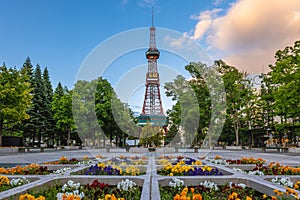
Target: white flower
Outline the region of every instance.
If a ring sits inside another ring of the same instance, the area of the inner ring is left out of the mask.
[[[207,181],[203,181],[205,182],[201,182],[200,185],[204,186],[206,188],[210,188],[208,189],[213,190],[217,191],[218,189],[217,183],[216,185],[214,182]]]
[[[30,181],[24,177],[16,179],[11,179],[10,181],[10,185],[15,187],[16,186],[20,186],[25,184],[30,183]]]
[[[74,183],[74,181],[70,180],[66,183],[70,186],[72,186]]]
[[[215,164],[219,164],[223,165],[227,164],[226,161],[227,160],[221,159],[207,158],[205,158],[205,160]]]
[[[284,177],[280,178],[277,176],[271,180],[273,183],[278,184],[282,186],[286,186],[288,187],[293,188],[294,184],[290,179],[289,177]]]
[[[68,186],[69,185],[65,184],[62,186],[62,191],[64,192]]]
[[[184,181],[177,178],[173,178],[172,181],[169,182],[169,186],[175,188],[180,187],[184,185]]]
[[[56,170],[50,174],[61,174],[62,175],[67,171],[71,169],[69,166],[68,168],[64,168]]]
[[[264,176],[264,173],[261,171],[258,170],[254,171],[250,171],[249,170],[248,175],[253,175]]]
[[[73,183],[75,182],[71,180],[70,179],[67,183],[62,186],[62,191],[65,192],[67,191],[68,192],[75,190],[78,190],[80,187],[80,183]]]
[[[56,198],[57,196],[57,200],[63,200],[66,198],[63,198],[64,193],[67,197],[68,199],[68,196],[72,196],[76,195],[80,197],[81,200],[85,195],[82,191],[80,194],[78,190],[74,190],[73,192],[57,193]]]
[[[244,189],[246,188],[246,185],[242,183],[238,183],[236,184],[232,182],[229,183],[230,188],[234,187],[231,185],[235,184],[233,185],[238,186]]]
[[[234,171],[246,174],[246,172],[238,168],[233,168]]]
[[[123,181],[119,182],[118,181],[117,188],[124,191],[129,191],[127,190],[134,188],[132,187],[136,186],[136,183],[128,179],[124,180],[126,181],[122,180]]]
[[[238,168],[233,168],[233,170],[236,170],[234,171],[239,172],[244,174],[253,175],[264,176],[264,173],[263,172],[258,170],[254,171],[249,171],[247,172],[242,170]]]
[[[58,200],[63,199],[63,194],[65,193],[57,193],[56,197],[57,199]]]

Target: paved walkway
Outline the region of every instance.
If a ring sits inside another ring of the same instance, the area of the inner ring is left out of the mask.
[[[106,157],[125,155],[133,156],[136,155],[142,155],[147,156],[149,153],[139,154],[126,153],[124,149],[116,149],[112,150],[108,154],[105,149],[94,149],[90,150],[47,150],[44,152],[36,152],[14,153],[0,153],[0,164],[7,163],[39,163],[47,161],[58,160],[61,156],[65,156],[69,158],[75,157],[76,158],[81,158],[86,155],[90,157],[99,154]],[[200,158],[205,156],[212,157],[216,155],[220,155],[225,159],[237,159],[243,157],[252,157],[257,158],[261,157],[269,162],[279,162],[282,164],[300,166],[300,154],[285,153],[273,152],[262,153],[261,151],[257,150],[219,150],[199,149],[199,153],[193,153],[193,150],[189,149],[189,153],[182,149],[179,153],[170,154],[175,156],[180,155],[190,156]]]

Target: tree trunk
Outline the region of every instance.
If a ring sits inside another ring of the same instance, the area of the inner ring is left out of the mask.
[[[236,146],[240,145],[239,144],[239,130],[238,123],[236,123],[235,130],[236,142]]]
[[[0,119],[0,148],[2,145],[2,138],[3,124],[4,120],[2,119]]]
[[[235,144],[237,147],[239,144],[239,122],[237,110],[236,111],[235,116],[236,114],[235,119],[235,123],[234,127],[236,139]]]
[[[71,143],[70,136],[71,132],[70,128],[67,128],[67,144],[69,147]]]
[[[212,147],[212,140],[211,131],[208,131],[209,136],[208,140],[209,144],[209,149],[213,148]]]

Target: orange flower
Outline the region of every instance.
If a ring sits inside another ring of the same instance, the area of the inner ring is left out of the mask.
[[[194,188],[190,188],[191,192],[194,193]]]
[[[277,197],[275,196],[271,196],[272,200],[277,200]]]
[[[181,198],[179,194],[177,194],[174,196],[174,200],[181,200]]]
[[[200,194],[193,194],[192,200],[202,200],[202,195]]]
[[[185,187],[180,194],[182,196],[186,196],[187,192],[188,192],[188,188],[186,187]]]

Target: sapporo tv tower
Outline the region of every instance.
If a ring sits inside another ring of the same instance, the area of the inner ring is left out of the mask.
[[[157,60],[161,54],[156,47],[156,35],[155,37],[156,30],[153,24],[153,7],[152,10],[152,25],[150,28],[150,42],[148,50],[145,52],[148,63],[148,71],[146,75],[146,89],[145,93],[143,106],[142,111],[138,119],[138,123],[141,127],[149,123],[153,126],[163,127],[166,131],[167,122],[166,124],[166,116],[164,115],[161,98],[160,91],[159,75],[157,65]]]

